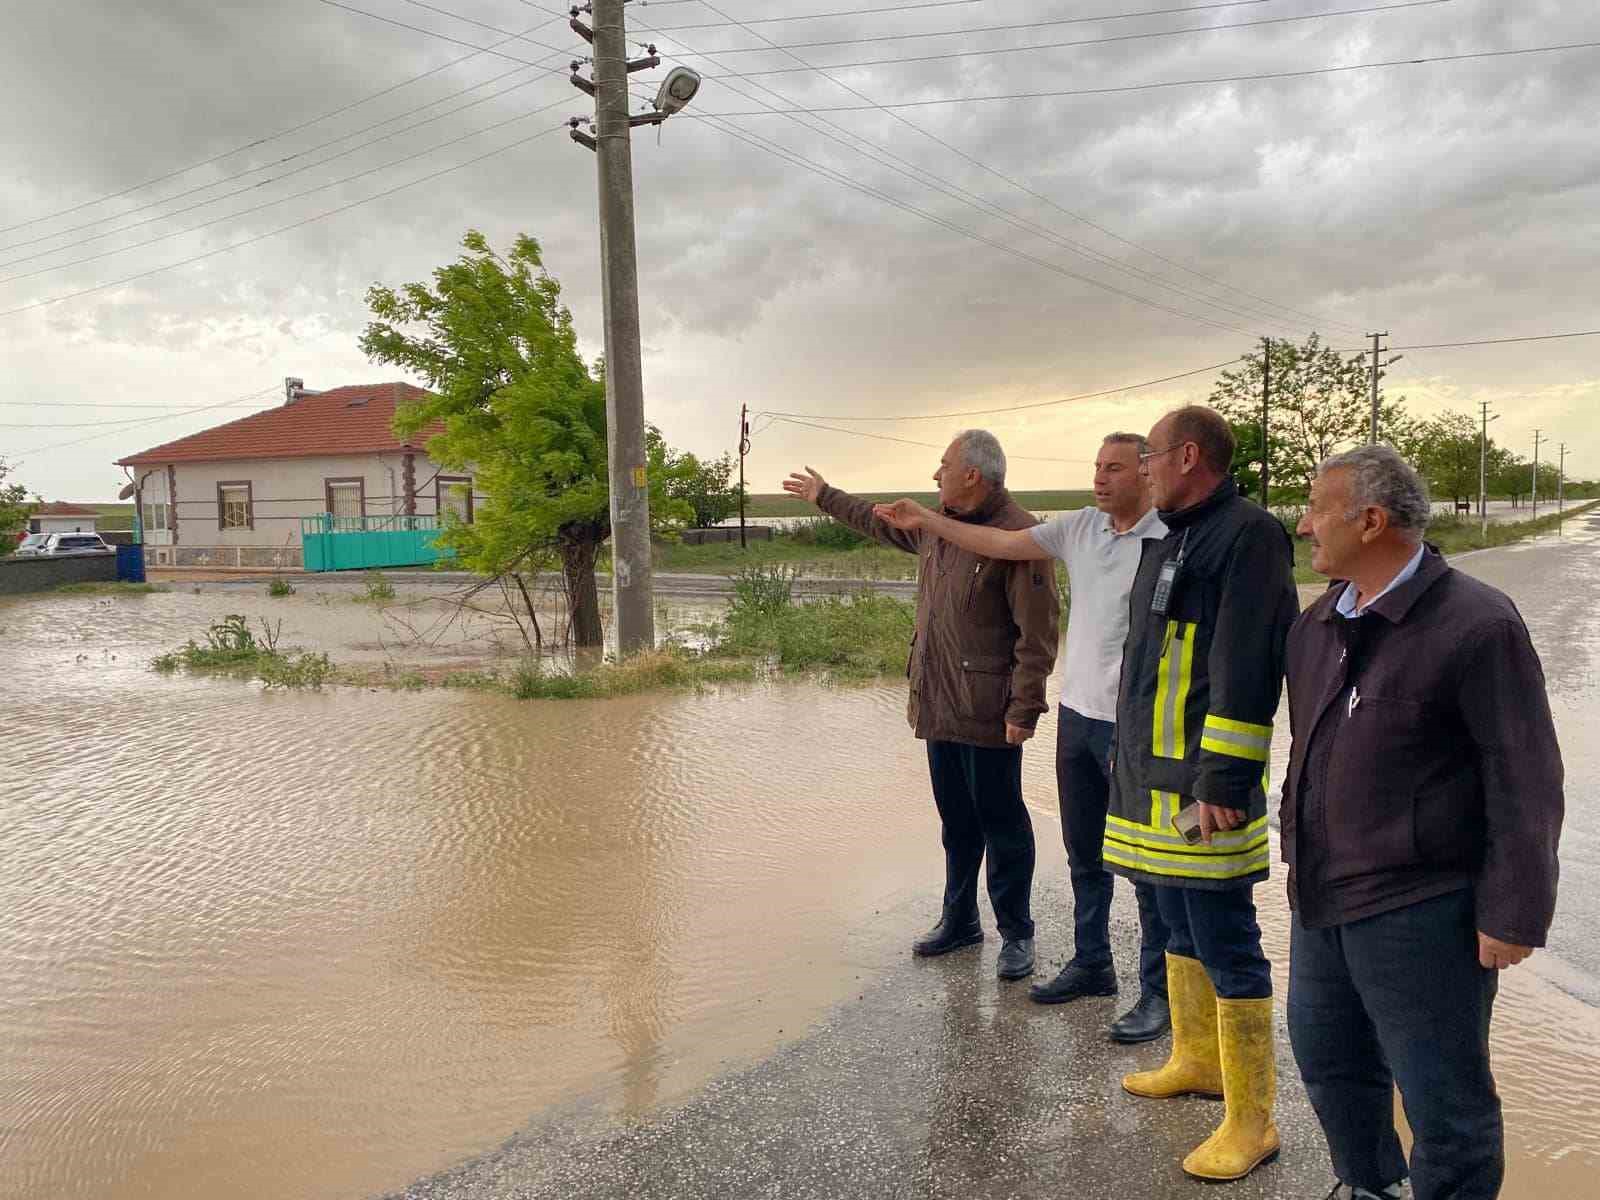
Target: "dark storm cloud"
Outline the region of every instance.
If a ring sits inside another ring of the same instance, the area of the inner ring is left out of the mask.
[[[1593,325],[1600,148],[1587,115],[1600,110],[1598,55],[1579,52],[1213,86],[874,112],[732,118],[728,126],[977,236],[1239,330],[1218,330],[1052,272],[744,143],[703,114],[860,104],[860,97],[812,73],[727,77],[796,63],[782,52],[722,53],[761,44],[750,32],[727,27],[654,35],[663,52],[699,65],[710,78],[688,116],[634,140],[649,404],[675,442],[720,450],[731,405],[846,413],[924,411],[1024,401],[1143,379],[1236,355],[1261,333],[1302,334],[1313,322],[1217,286],[1215,279],[1313,313],[1337,345],[1374,326],[1416,342]],[[176,270],[5,320],[0,398],[208,401],[300,374],[320,383],[381,376],[356,350],[368,285],[420,279],[454,254],[469,225],[502,246],[522,230],[538,237],[593,354],[599,343],[593,159],[559,134],[336,216]],[[470,52],[311,0],[265,5],[81,0],[8,13],[4,61],[12,102],[0,114],[0,226],[77,204],[287,129]],[[1457,0],[1431,7],[1057,50],[829,71],[876,101],[1096,87],[1584,40],[1582,6]],[[501,98],[192,214],[69,250],[29,266],[112,248],[341,178],[555,101],[549,112],[347,184],[168,241],[0,287],[0,310],[150,270],[337,207],[495,149],[589,107],[555,74]],[[1414,394],[1460,405],[1516,387],[1576,430],[1597,347],[1555,342],[1534,353],[1412,354]],[[0,247],[268,163],[504,73],[518,64],[486,53],[328,120],[103,206],[0,235]],[[812,64],[1090,37],[1356,7],[1355,0],[1277,1],[1180,15],[948,38],[796,50]],[[985,5],[755,27],[780,43],[1165,7],[1145,0],[1010,0]],[[758,456],[826,455],[857,482],[921,478],[921,450],[788,429],[763,441]],[[115,437],[36,459],[44,491],[104,495]],[[1191,387],[1031,419],[1031,436],[1078,439],[1119,413],[1136,423]],[[938,191],[915,167],[1097,253],[1181,285],[1181,292],[1109,266]],[[399,0],[350,0],[356,6],[483,45],[500,36]],[[514,0],[439,0],[438,6],[511,31],[537,25],[546,14]],[[629,6],[635,30],[718,20],[705,6]],[[825,0],[715,0],[740,18],[842,7]],[[528,77],[531,71],[324,151],[333,153]],[[199,417],[127,434],[142,445],[204,425]],[[918,132],[909,121],[1029,188],[1027,195]],[[555,19],[531,36],[565,50],[577,40]],[[0,439],[22,450],[60,440],[45,429]],[[885,430],[936,443],[950,430],[897,426]],[[1120,244],[1067,209],[1164,256]],[[542,61],[547,51],[515,43],[504,52]],[[5,406],[11,421],[52,412]],[[1600,436],[1587,452],[1600,475]]]

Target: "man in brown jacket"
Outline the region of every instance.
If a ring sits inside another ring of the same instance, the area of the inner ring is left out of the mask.
[[[919,530],[898,530],[873,515],[871,502],[831,487],[810,467],[784,481],[785,490],[817,505],[824,513],[881,542],[920,556],[917,616],[909,663],[908,721],[917,737],[925,740],[934,796],[942,825],[946,880],[941,920],[912,947],[919,956],[939,955],[984,940],[977,907],[977,876],[987,854],[988,891],[1003,943],[996,970],[1002,979],[1023,978],[1034,971],[1033,926],[1029,907],[1036,845],[1021,789],[1021,749],[1046,707],[1045,687],[1058,647],[1059,601],[1049,564],[989,560]],[[1006,458],[996,438],[985,430],[970,430],[956,435],[934,475],[943,512],[959,520],[1011,530],[1037,523],[1005,490]]]
[[[1302,614],[1289,636],[1287,669],[1293,741],[1282,801],[1281,828],[1293,912],[1288,1020],[1295,1056],[1328,1141],[1342,1200],[1400,1197],[1408,1167],[1394,1124],[1392,1090],[1397,1083],[1414,1139],[1409,1169],[1415,1200],[1489,1200],[1499,1194],[1504,1168],[1501,1110],[1490,1068],[1489,1027],[1499,970],[1516,965],[1544,943],[1555,905],[1558,842],[1563,813],[1563,771],[1540,663],[1519,613],[1506,595],[1451,568],[1422,538],[1431,513],[1424,483],[1393,449],[1371,445],[1330,458],[1319,470],[1299,532],[1314,539],[1312,566],[1338,583]]]

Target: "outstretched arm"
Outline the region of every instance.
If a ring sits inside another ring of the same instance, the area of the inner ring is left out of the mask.
[[[827,484],[822,476],[807,465],[804,474],[794,472],[781,484],[785,491],[817,506],[822,512],[862,534],[892,547],[912,553],[920,551],[921,532],[896,527],[875,517],[871,502],[851,495]]]
[[[987,558],[1006,561],[1031,561],[1051,558],[1051,554],[1040,546],[1031,529],[1007,530],[958,521],[928,509],[910,499],[902,499],[890,504],[877,504],[872,511],[879,520],[896,529],[921,532],[942,538],[962,548]]]

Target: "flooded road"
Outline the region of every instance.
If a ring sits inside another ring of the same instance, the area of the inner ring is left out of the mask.
[[[788,683],[594,702],[528,703],[457,690],[267,693],[250,684],[153,675],[147,660],[226,611],[282,615],[285,637],[382,662],[389,651],[356,609],[300,596],[282,610],[254,597],[184,592],[112,600],[62,596],[0,600],[0,703],[7,739],[0,784],[0,1096],[0,1197],[33,1200],[189,1196],[345,1198],[385,1192],[492,1148],[551,1106],[577,1103],[624,1118],[652,1112],[800,1037],[833,1006],[866,992],[887,963],[905,961],[908,917],[937,904],[938,836],[919,745],[905,732],[900,685],[841,690]],[[1507,1197],[1587,1197],[1600,1164],[1600,819],[1585,802],[1600,777],[1593,698],[1600,631],[1600,520],[1590,519],[1567,543],[1468,557],[1461,565],[1510,590],[1528,617],[1548,672],[1569,771],[1562,901],[1551,950],[1504,977],[1495,1048],[1514,1159]],[[1041,875],[1063,876],[1047,724],[1026,752],[1025,783],[1039,838]],[[1280,878],[1259,891],[1266,937],[1282,978],[1287,938]],[[1041,969],[1061,960],[1067,913],[1039,910]],[[1061,1021],[1063,1012],[1022,1006],[1018,1021]]]

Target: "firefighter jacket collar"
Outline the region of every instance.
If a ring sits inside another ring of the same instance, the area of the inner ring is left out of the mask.
[[[1425,542],[1421,562],[1412,577],[1399,586],[1381,595],[1363,610],[1364,614],[1382,616],[1395,626],[1402,623],[1416,602],[1450,569],[1436,546]],[[1335,603],[1326,605],[1316,613],[1317,619],[1325,623],[1340,619]],[[1343,581],[1334,581],[1329,588],[1342,588],[1349,585]]]
[[[1170,531],[1183,529],[1204,518],[1225,502],[1237,495],[1237,489],[1234,480],[1230,477],[1223,480],[1209,496],[1185,508],[1174,511],[1160,511],[1160,518]]]

